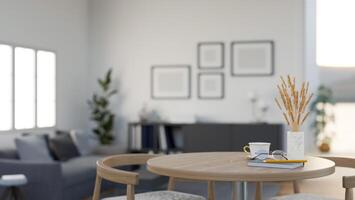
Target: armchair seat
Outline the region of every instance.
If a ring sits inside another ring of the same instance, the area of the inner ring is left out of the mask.
[[[336,200],[338,199],[329,198],[316,195],[311,194],[307,194],[304,193],[300,194],[296,194],[284,196],[276,197],[275,197],[270,200]]]
[[[125,171],[116,167],[120,167],[130,165],[145,165],[148,160],[157,156],[158,155],[142,154],[124,154],[120,155],[116,155],[105,158],[101,160],[97,161],[97,171],[96,182],[93,196],[92,200],[100,200],[100,195],[101,183],[103,179],[109,180],[109,181],[117,183],[125,184],[127,189],[126,196],[120,196],[105,198],[101,200],[207,200],[204,197],[196,195],[172,191],[175,184],[175,178],[170,177],[167,191],[160,191],[150,192],[135,194],[135,186],[138,185],[139,179],[139,174],[135,172]]]
[[[205,198],[197,195],[183,193],[179,192],[171,191],[156,191],[154,192],[149,192],[137,194],[135,196],[135,200],[205,200]],[[119,197],[115,197],[105,198],[101,200],[125,200],[128,198],[125,196],[121,196]]]

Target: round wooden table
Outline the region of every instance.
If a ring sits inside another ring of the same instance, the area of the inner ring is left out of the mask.
[[[249,167],[247,165],[247,154],[242,152],[208,152],[204,153],[188,153],[162,156],[148,160],[147,165],[148,170],[156,174],[184,179],[195,180],[218,181],[245,182],[257,182],[257,191],[256,198],[261,200],[261,182],[293,181],[298,180],[316,178],[326,176],[334,173],[335,169],[335,163],[329,160],[321,158],[309,156],[305,158],[308,160],[304,167],[295,169],[279,169],[271,168]],[[246,184],[238,184],[240,185],[238,197],[239,196],[246,200]],[[236,198],[235,193],[232,198]],[[209,199],[213,199],[213,197],[209,197]]]

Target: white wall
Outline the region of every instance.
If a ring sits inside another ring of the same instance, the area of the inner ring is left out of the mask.
[[[0,41],[12,44],[16,44],[39,48],[49,49],[57,52],[57,127],[63,129],[70,129],[75,128],[86,129],[88,120],[86,100],[88,96],[87,89],[87,44],[88,40],[87,33],[87,17],[88,5],[87,0],[0,0]],[[7,137],[2,137],[0,141],[1,145],[11,143],[5,142]],[[14,136],[14,134],[9,134],[9,136]]]
[[[249,122],[252,118],[250,105],[246,94],[250,91],[255,91],[271,105],[267,118],[271,122],[279,122],[281,117],[273,102],[273,98],[276,94],[276,85],[280,75],[291,74],[296,76],[299,81],[304,79],[304,60],[303,56],[304,44],[304,8],[303,1],[297,0],[269,0],[265,1],[255,0],[157,0],[108,0],[104,1],[96,0],[91,0],[89,4],[90,9],[89,40],[90,56],[89,54],[91,89],[96,89],[94,79],[105,71],[110,65],[114,68],[121,94],[114,108],[117,113],[126,120],[122,121],[117,120],[117,124],[137,119],[138,113],[145,101],[151,108],[158,108],[162,114],[168,117],[178,114],[187,115],[196,115],[214,119],[215,121],[236,122]],[[226,97],[222,100],[197,100],[196,76],[199,71],[196,65],[196,44],[201,41],[221,41],[226,43],[226,65],[224,70],[226,77]],[[274,40],[276,45],[275,75],[271,77],[230,77],[230,71],[229,52],[230,42],[236,40],[259,40],[262,39]],[[150,69],[153,64],[190,64],[192,68],[192,98],[188,100],[151,100],[150,95]],[[127,134],[124,129],[119,129],[119,142],[125,146]]]
[[[305,78],[307,80],[310,82],[310,86],[314,93],[315,93],[318,87],[320,82],[319,77],[319,68],[316,64],[316,0],[306,0],[304,4],[305,8],[305,16],[304,20],[305,26],[304,38],[305,50],[304,54]],[[305,126],[307,127],[306,132],[308,133],[305,140],[306,146],[308,151],[316,151],[316,139],[313,128],[311,128],[314,118],[310,117],[306,122]]]

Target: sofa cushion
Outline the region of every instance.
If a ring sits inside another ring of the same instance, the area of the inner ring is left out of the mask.
[[[71,137],[70,137],[69,133],[65,134],[58,134],[54,137],[52,139],[51,137],[49,142],[50,148],[53,152],[58,160],[62,161],[66,161],[72,158],[74,158],[80,156],[79,152],[74,143]]]
[[[17,150],[15,149],[0,149],[0,159],[17,159],[19,158],[17,152]]]
[[[64,182],[64,186],[67,187],[73,185],[79,184],[83,182],[89,181],[93,181],[95,180],[96,172],[96,161],[103,158],[104,157],[100,156],[90,155],[91,156],[86,156],[74,158],[62,163],[62,171]]]
[[[29,135],[27,136],[23,136],[15,139],[15,143],[16,145],[17,151],[21,160],[33,161],[42,162],[50,162],[54,161],[50,154],[46,140],[44,135]]]
[[[92,134],[83,132],[78,130],[71,130],[70,133],[70,135],[76,146],[79,152],[82,156],[90,155],[99,144],[99,142],[96,136]]]

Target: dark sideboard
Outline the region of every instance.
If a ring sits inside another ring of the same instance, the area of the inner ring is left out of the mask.
[[[196,123],[188,124],[166,123],[129,123],[128,129],[129,137],[129,147],[131,151],[145,152],[149,151],[160,152],[197,152],[220,151],[242,151],[243,147],[250,142],[271,142],[271,150],[280,149],[284,149],[284,139],[285,133],[283,124],[249,123],[232,124],[214,123]]]

